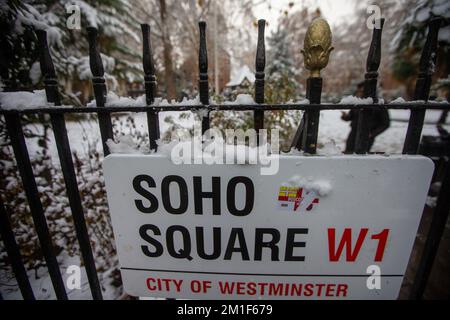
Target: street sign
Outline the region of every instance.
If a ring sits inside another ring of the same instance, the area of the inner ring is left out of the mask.
[[[260,165],[185,165],[175,165],[165,155],[126,155],[112,154],[105,159],[104,168],[108,199],[125,292],[135,296],[205,299],[393,299],[397,298],[410,255],[424,206],[433,171],[433,161],[420,156],[332,156],[326,157],[280,156],[278,173],[274,175],[260,175]]]

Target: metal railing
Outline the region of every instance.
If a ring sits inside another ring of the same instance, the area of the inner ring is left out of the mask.
[[[380,29],[374,29],[367,62],[363,96],[372,98],[375,104],[369,105],[321,104],[322,78],[316,76],[308,78],[306,91],[310,104],[264,104],[265,65],[264,20],[258,21],[258,40],[255,66],[256,72],[254,105],[214,105],[209,103],[207,48],[206,43],[205,22],[200,22],[199,76],[198,85],[201,105],[154,106],[157,85],[150,41],[150,26],[146,24],[141,25],[143,40],[143,65],[145,84],[146,107],[105,107],[107,91],[102,61],[97,42],[97,29],[88,27],[89,56],[96,107],[62,107],[58,87],[57,78],[48,46],[45,31],[37,31],[41,70],[43,74],[47,101],[54,105],[50,107],[30,108],[19,110],[10,110],[0,109],[0,114],[4,117],[8,134],[41,247],[57,299],[68,298],[54,250],[25,140],[21,116],[32,114],[49,114],[51,122],[76,232],[93,299],[102,299],[102,293],[90,243],[71,152],[64,115],[69,114],[92,113],[97,114],[104,155],[108,155],[109,151],[106,141],[113,138],[111,115],[120,112],[146,112],[150,144],[150,149],[155,150],[160,135],[158,117],[159,111],[186,111],[207,110],[201,122],[203,133],[210,127],[210,112],[227,110],[254,111],[254,125],[256,130],[264,129],[264,113],[279,110],[305,110],[304,116],[295,136],[292,146],[309,154],[315,154],[316,150],[320,111],[355,109],[360,113],[356,136],[356,154],[368,153],[369,123],[372,109],[406,109],[411,111],[408,127],[403,150],[403,154],[417,154],[426,110],[448,109],[448,105],[427,102],[430,90],[432,70],[429,65],[436,61],[437,36],[441,20],[434,17],[430,22],[428,35],[420,62],[420,68],[414,99],[424,103],[378,104],[377,89],[378,69],[381,57],[381,37],[383,21]],[[418,298],[422,297],[450,209],[450,166],[446,160],[445,174],[425,246],[409,298]],[[15,276],[24,299],[30,300],[35,299],[5,207],[0,199],[0,232]],[[9,90],[6,82],[5,92]]]

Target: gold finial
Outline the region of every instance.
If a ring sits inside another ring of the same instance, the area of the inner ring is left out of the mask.
[[[304,41],[304,50],[300,50],[304,56],[305,67],[310,71],[310,77],[320,77],[320,70],[324,68],[328,63],[330,53],[334,48],[331,46],[332,42],[332,36],[330,27],[326,20],[320,17],[313,20],[306,33]]]

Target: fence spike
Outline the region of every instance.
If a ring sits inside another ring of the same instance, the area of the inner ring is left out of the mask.
[[[38,44],[40,56],[40,64],[41,72],[43,76],[44,80],[44,85],[48,102],[53,104],[57,106],[61,105],[60,97],[58,89],[58,86],[56,74],[53,62],[50,53],[47,41],[47,32],[44,30],[36,30],[38,40]]]
[[[414,94],[414,100],[421,100],[428,101],[432,78],[437,58],[438,34],[442,19],[441,17],[433,17],[429,22],[429,29],[420,60],[419,67],[419,71]],[[409,121],[403,150],[403,154],[416,154],[418,150],[420,141],[421,134],[425,116],[425,110],[415,110],[411,112]]]
[[[90,68],[93,76],[92,80],[95,98],[97,107],[104,107],[106,102],[106,85],[104,77],[104,70],[101,56],[98,50],[97,39],[98,32],[96,28],[92,27],[87,28],[89,47]],[[109,149],[106,143],[107,139],[113,139],[113,133],[111,119],[110,115],[107,113],[99,113],[98,116],[103,148],[105,157],[109,154]]]
[[[150,38],[150,26],[147,24],[141,24],[141,27],[143,39],[143,65],[145,84],[146,103],[149,105],[153,104],[156,93],[156,81],[154,63],[152,54],[152,50]]]
[[[149,105],[153,104],[156,93],[156,81],[154,63],[152,55],[152,50],[150,38],[150,26],[147,24],[141,24],[141,27],[143,39],[143,63],[144,75],[146,100],[146,104]],[[160,137],[158,113],[155,111],[148,111],[147,114],[148,132],[149,130],[150,150],[157,150],[157,141]]]
[[[199,54],[198,58],[199,72],[199,91],[200,101],[203,105],[208,106],[209,104],[209,98],[208,71],[208,60],[207,56],[206,33],[206,21],[201,21],[198,23],[199,27]],[[202,133],[209,129],[209,109],[208,111],[202,120]]]
[[[304,62],[305,66],[310,72],[310,76],[307,80],[306,96],[309,100],[311,104],[321,104],[321,99],[322,85],[323,81],[320,75],[321,69],[325,68],[328,63],[330,54],[333,49],[332,44],[332,35],[330,27],[326,20],[322,18],[316,18],[309,26],[304,39],[304,49],[301,51],[304,56]],[[297,132],[295,136],[297,140],[295,144],[298,150],[303,149],[307,153],[312,154],[316,154],[319,124],[320,110],[315,109],[305,111],[302,121],[297,131],[302,130],[302,133]]]
[[[381,42],[382,32],[385,20],[384,17],[375,22],[379,24],[380,28],[374,28],[373,31],[372,38],[366,63],[366,71],[364,83],[364,98],[372,98],[374,104],[378,103],[377,87],[378,77],[378,70],[381,60]],[[358,110],[357,130],[355,144],[355,153],[360,154],[366,154],[369,150],[370,124],[373,112],[371,109]]]
[[[259,104],[265,103],[264,102],[265,71],[266,58],[265,55],[265,26],[266,22],[263,18],[258,21],[258,34],[257,49],[255,63],[255,102]],[[259,130],[264,128],[264,111],[260,110],[256,110],[254,113],[254,126],[256,131],[259,132]],[[258,142],[259,140],[259,134],[258,136]]]
[[[98,32],[96,28],[92,27],[87,28],[89,47],[89,54],[90,66],[91,72],[93,76],[92,80],[93,82],[94,93],[97,105],[99,107],[104,105],[106,101],[106,88],[104,76],[104,69],[101,56],[98,50],[97,45],[97,38]]]

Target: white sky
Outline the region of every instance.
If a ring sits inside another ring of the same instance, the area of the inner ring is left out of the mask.
[[[268,34],[276,29],[278,18],[284,11],[289,9],[288,5],[291,1],[294,5],[289,11],[296,11],[302,8],[302,3],[312,11],[319,7],[321,10],[323,17],[329,22],[332,27],[337,25],[341,22],[348,19],[353,16],[355,9],[355,0],[276,0],[271,0],[267,1],[263,1],[258,5],[254,7],[254,13],[257,19],[265,19],[269,23],[267,35]],[[270,4],[271,9],[268,8]]]

